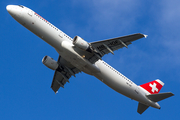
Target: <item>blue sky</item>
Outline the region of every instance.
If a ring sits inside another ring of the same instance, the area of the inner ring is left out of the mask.
[[[58,120],[58,119],[65,120],[79,119],[82,120],[97,120],[102,119],[107,120],[111,119],[115,120],[142,119],[150,120],[167,119],[178,119],[180,106],[179,102],[180,98],[179,92],[180,78],[179,70],[180,66],[180,38],[179,34],[180,22],[180,1],[176,0],[171,1],[167,0],[152,1],[136,0],[73,0],[59,1],[51,0],[47,1],[41,0],[37,1],[33,0],[29,1],[21,0],[5,0],[0,2],[1,20],[0,39],[0,67],[0,115],[2,120],[6,120],[10,119],[17,120],[25,119],[30,120],[36,120],[40,119],[51,120],[49,119]],[[148,35],[148,38],[144,38],[134,42],[128,49],[124,48],[115,52],[115,55],[107,54],[103,59],[138,85],[160,78],[165,84],[160,92],[173,92],[175,96],[159,102],[161,106],[161,110],[150,108],[141,115],[136,112],[138,103],[116,92],[104,84],[94,77],[81,73],[70,79],[70,83],[66,84],[64,89],[60,89],[56,96],[50,88],[54,72],[43,65],[41,61],[44,56],[48,55],[55,59],[59,58],[57,52],[49,45],[19,24],[10,16],[6,10],[6,5],[11,4],[20,4],[29,7],[73,38],[76,35],[80,36],[89,42],[100,40],[136,33],[143,33]]]

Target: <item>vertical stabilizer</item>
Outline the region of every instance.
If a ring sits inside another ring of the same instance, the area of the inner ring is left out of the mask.
[[[163,86],[164,84],[161,80],[157,79],[157,80],[152,81],[148,83],[146,83],[142,85],[139,86],[144,89],[150,93],[151,94],[155,94],[159,93],[159,92]]]

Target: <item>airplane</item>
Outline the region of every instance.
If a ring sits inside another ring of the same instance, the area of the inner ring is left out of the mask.
[[[104,40],[90,43],[86,41],[82,38],[78,36],[76,36],[73,38],[70,37],[62,31],[32,10],[22,5],[7,5],[6,8],[9,14],[18,22],[50,45],[58,52],[59,56],[58,60],[56,61],[52,58],[48,56],[43,57],[42,62],[45,66],[55,71],[51,86],[52,90],[57,93],[60,87],[64,88],[64,86],[69,80],[72,76],[76,77],[79,72],[83,72],[88,74],[94,76],[108,86],[119,93],[138,102],[138,106],[137,113],[141,114],[150,106],[154,108],[160,109],[160,105],[157,102],[167,98],[173,96],[174,94],[170,92],[163,93],[159,93],[164,84],[161,80],[158,79],[141,85],[137,85],[129,79],[108,64],[104,61],[102,59],[103,56],[109,53],[114,54],[114,51],[124,47],[128,48],[128,45],[132,44],[132,42],[141,38],[147,37],[148,36],[140,33]]]

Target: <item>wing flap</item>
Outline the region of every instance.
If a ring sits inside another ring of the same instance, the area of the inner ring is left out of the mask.
[[[60,75],[60,72],[56,71],[55,72],[51,86],[51,87],[55,93],[57,92],[60,87],[64,87],[65,83],[66,83],[61,73]]]
[[[60,84],[58,84],[58,82],[54,78],[51,85],[52,90],[56,93],[60,87]],[[62,78],[58,77],[61,80]],[[57,76],[55,75],[56,78]],[[56,74],[56,73],[55,73]]]
[[[82,72],[80,70],[74,67],[70,67],[70,69],[68,66],[62,65],[64,64],[60,62],[60,58],[61,59],[59,55],[58,62],[61,66],[55,71],[53,79],[51,86],[52,89],[56,94],[58,90],[61,86],[62,87],[64,88],[64,84],[65,86],[66,82],[69,82],[69,80],[72,75],[75,76],[75,74],[80,73],[78,72]]]

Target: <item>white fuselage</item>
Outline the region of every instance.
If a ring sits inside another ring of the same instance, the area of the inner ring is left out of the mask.
[[[10,13],[12,17],[25,27],[42,39],[53,47],[55,48],[55,49],[61,56],[63,58],[69,62],[74,66],[80,70],[86,73],[94,76],[111,88],[120,93],[130,98],[152,107],[159,108],[161,108],[160,107],[157,102],[150,101],[145,95],[147,95],[147,92],[119,72],[102,60],[98,60],[95,64],[91,64],[90,62],[80,55],[73,49],[74,46],[71,41],[74,40],[49,22],[27,7],[14,5],[8,5],[7,8],[8,12]]]

